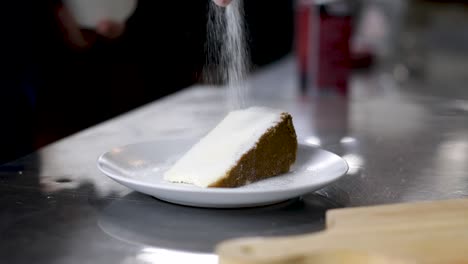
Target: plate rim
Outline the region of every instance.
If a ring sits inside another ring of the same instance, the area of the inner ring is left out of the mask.
[[[143,186],[149,188],[166,191],[173,191],[197,194],[195,193],[212,194],[234,194],[247,193],[252,194],[273,193],[280,193],[312,189],[311,185],[306,185],[293,188],[279,189],[248,189],[248,190],[241,188],[206,188],[198,187],[200,188],[187,189],[177,184],[171,185],[165,185],[150,183],[118,175],[108,170],[104,169],[102,165],[104,158],[104,156],[111,152],[110,150],[100,154],[96,161],[98,170],[105,175],[120,184],[123,182],[139,186]],[[298,142],[298,145],[323,151],[336,157],[343,163],[345,170],[340,174],[338,174],[332,178],[314,185],[320,186],[318,189],[338,180],[346,175],[349,170],[349,165],[344,158],[330,151],[324,149],[319,146],[309,144],[302,142]],[[124,148],[143,144],[151,142],[156,142],[162,140],[150,140],[123,145],[117,148]],[[127,186],[125,186],[128,188],[136,190]],[[173,140],[178,140],[174,138]]]

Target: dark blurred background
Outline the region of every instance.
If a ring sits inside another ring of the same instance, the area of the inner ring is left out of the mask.
[[[1,42],[0,101],[0,164],[17,158],[66,136],[194,84],[204,82],[201,75],[205,61],[205,51],[206,25],[209,0],[159,1],[139,0],[137,9],[128,21],[122,34],[113,40],[89,32],[93,37],[92,45],[82,47],[70,43],[70,37],[61,20],[60,11],[62,4],[59,0],[16,0],[3,3]],[[428,46],[440,45],[455,59],[461,60],[459,54],[466,51],[468,11],[467,1],[379,0],[354,1],[351,13],[350,66],[353,70],[370,70],[380,65],[391,65],[398,76],[404,79],[409,76],[422,77],[426,71]],[[293,52],[300,37],[297,7],[303,0],[244,0],[253,69],[258,69]],[[460,88],[460,96],[466,93]],[[450,69],[460,70],[458,66]]]

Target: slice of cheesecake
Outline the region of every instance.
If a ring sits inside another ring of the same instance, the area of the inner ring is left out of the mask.
[[[232,111],[210,132],[195,145],[165,173],[164,177],[166,181],[192,184],[202,187],[236,187],[251,183],[262,179],[288,172],[291,165],[296,161],[297,139],[291,115],[280,110],[261,107],[252,107],[247,109]]]

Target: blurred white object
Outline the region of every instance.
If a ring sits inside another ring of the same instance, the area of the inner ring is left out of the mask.
[[[119,23],[125,23],[128,18],[132,15],[136,8],[137,4],[137,0],[64,0],[64,4],[70,11],[79,26],[83,28],[94,29],[99,22],[104,20],[108,20]]]
[[[380,59],[391,58],[395,56],[396,48],[398,42],[398,38],[401,31],[404,18],[407,9],[408,1],[402,0],[363,0],[364,7],[361,13],[361,18],[356,30],[356,31],[353,41],[353,50],[361,50],[363,47],[372,50]]]

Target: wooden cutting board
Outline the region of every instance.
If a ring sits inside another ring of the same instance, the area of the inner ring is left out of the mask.
[[[319,233],[287,237],[241,239],[224,242],[219,245],[216,250],[219,256],[220,264],[328,264],[346,263],[375,264],[400,263],[431,264],[468,263],[468,199],[427,202],[341,209],[327,211],[326,231]]]

